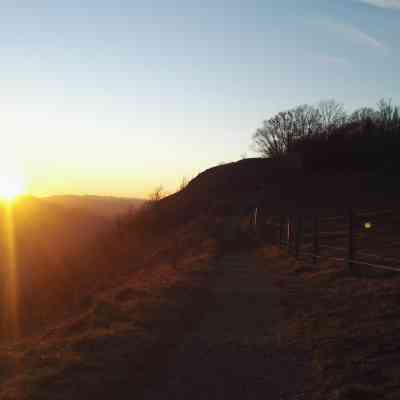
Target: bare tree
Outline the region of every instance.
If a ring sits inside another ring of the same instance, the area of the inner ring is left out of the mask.
[[[309,136],[319,131],[321,124],[319,111],[314,107],[305,104],[297,107],[292,111],[294,115],[296,135],[296,138],[301,138]]]
[[[296,141],[300,139],[314,134],[320,130],[321,126],[321,113],[315,108],[308,105],[302,105],[293,109],[282,112],[263,122],[263,126],[257,130],[253,137],[253,143],[256,151],[265,157],[277,157],[282,155],[291,151]]]
[[[321,127],[322,130],[329,134],[332,130],[345,124],[347,119],[346,113],[342,104],[337,102],[333,99],[329,99],[320,102],[317,108],[318,110]]]
[[[256,151],[265,157],[276,157],[284,154],[289,151],[293,142],[295,135],[295,130],[293,113],[290,111],[284,111],[263,122],[263,126],[257,130],[253,137],[254,144]]]
[[[179,188],[179,191],[181,191],[185,189],[187,187],[189,182],[188,178],[184,176],[181,181]]]
[[[384,129],[396,128],[396,127],[400,126],[400,111],[398,106],[394,106],[391,99],[387,100],[382,98],[378,103],[378,109],[377,114],[378,112],[379,121],[382,125]]]
[[[322,101],[316,107],[302,105],[290,110],[279,113],[265,121],[253,136],[254,149],[265,157],[277,157],[290,153],[299,153],[305,166],[311,170],[325,169],[330,170],[369,170],[387,168],[391,170],[400,169],[397,152],[400,145],[400,108],[392,104],[391,100],[381,99],[376,109],[365,107],[356,110],[348,117],[342,105],[333,100]]]
[[[364,107],[358,109],[353,112],[349,118],[350,123],[351,122],[359,122],[376,121],[379,117],[377,111],[372,108],[368,107]]]
[[[149,200],[151,203],[155,203],[162,199],[164,197],[165,197],[163,186],[159,185],[149,196]]]

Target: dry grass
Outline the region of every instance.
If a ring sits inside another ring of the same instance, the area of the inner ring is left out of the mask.
[[[14,345],[0,347],[0,399],[86,399],[92,396],[97,399],[122,398],[140,394],[146,384],[155,380],[162,369],[169,352],[173,350],[184,334],[199,317],[211,297],[207,288],[211,270],[209,260],[212,250],[205,242],[204,248],[198,248],[198,253],[186,257],[175,267],[168,263],[157,262],[146,268],[132,273],[124,283],[104,291],[93,300],[89,310],[48,331],[42,336]]]
[[[342,400],[363,399],[400,399],[400,345],[398,341],[400,333],[400,321],[398,308],[400,276],[384,277],[372,279],[367,277],[354,277],[344,267],[325,262],[315,267],[310,267],[298,264],[274,247],[260,252],[260,260],[272,273],[274,285],[280,288],[280,303],[284,312],[278,332],[280,346],[282,350],[305,353],[309,355],[312,367],[308,372],[308,378],[306,382],[306,399],[338,399]]]

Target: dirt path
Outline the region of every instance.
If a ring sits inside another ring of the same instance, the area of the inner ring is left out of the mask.
[[[301,399],[303,388],[303,369],[294,356],[280,353],[277,349],[277,340],[279,336],[274,328],[279,317],[279,295],[269,282],[268,268],[258,266],[248,255],[227,257],[222,260],[220,273],[213,288],[216,304],[213,310],[207,314],[195,330],[181,343],[174,357],[170,360],[164,381],[147,388],[143,399],[183,399],[187,400],[206,399]]]

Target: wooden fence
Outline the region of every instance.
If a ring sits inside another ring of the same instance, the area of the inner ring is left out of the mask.
[[[376,211],[349,209],[334,215],[324,215],[320,213],[311,215],[299,212],[288,215],[263,217],[262,210],[257,210],[257,218],[255,222],[258,230],[267,234],[282,248],[287,249],[288,253],[300,260],[309,260],[315,265],[321,260],[327,259],[346,263],[347,267],[353,272],[363,267],[386,271],[400,272],[400,215],[393,210],[382,210]]]

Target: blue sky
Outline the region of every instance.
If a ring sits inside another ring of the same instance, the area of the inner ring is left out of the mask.
[[[395,103],[400,103],[400,48],[400,0],[274,1],[263,0],[231,1],[206,0],[199,1],[70,0],[0,1],[0,86],[0,100],[3,112],[1,133],[10,145],[1,151],[13,154],[15,161],[23,170],[31,192],[35,194],[60,193],[89,193],[143,196],[160,183],[171,192],[184,175],[190,177],[203,169],[225,161],[238,160],[243,153],[252,154],[249,148],[252,134],[265,118],[283,109],[332,97],[345,104],[348,111],[363,105],[374,105],[381,97],[392,98]]]

